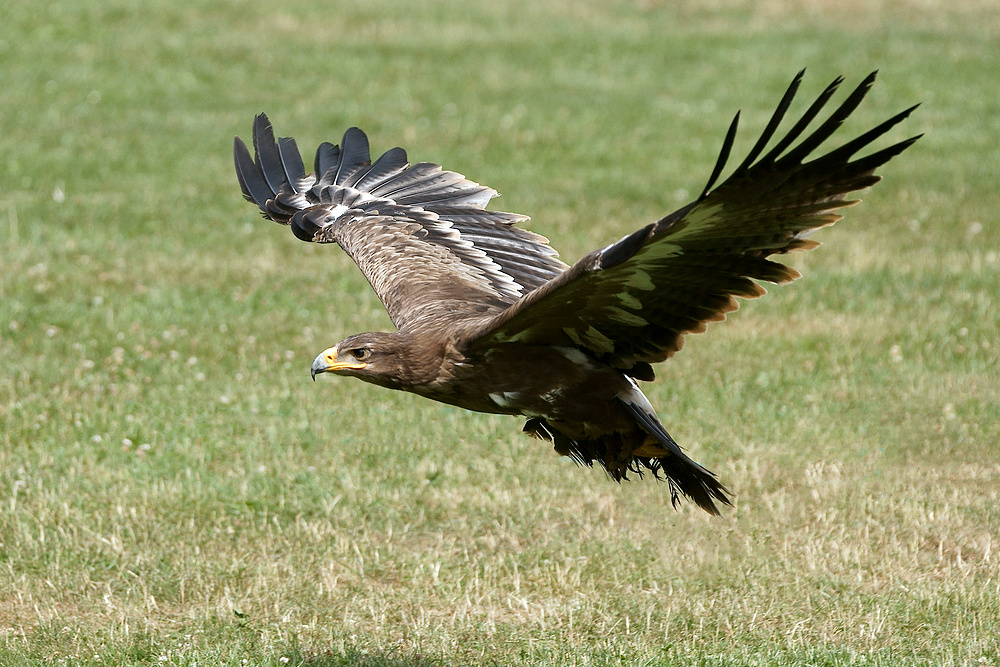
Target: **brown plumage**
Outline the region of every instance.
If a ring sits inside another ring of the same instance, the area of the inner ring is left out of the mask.
[[[685,334],[700,332],[738,307],[735,297],[756,298],[766,293],[754,280],[782,284],[799,276],[795,270],[766,257],[819,245],[805,236],[840,219],[835,210],[855,203],[844,196],[879,181],[873,171],[916,141],[916,136],[857,159],[853,156],[909,115],[909,108],[833,151],[805,161],[856,108],[876,80],[874,72],[812,133],[803,134],[843,81],[837,78],[778,143],[764,155],[802,80],[798,73],[750,155],[716,188],[732,146],[739,116],[733,120],[710,180],[696,201],[567,267],[543,237],[515,226],[527,217],[484,209],[496,192],[430,163],[410,165],[402,148],[391,149],[372,164],[366,135],[356,128],[349,129],[338,147],[325,142],[317,150],[313,174],[307,174],[293,139],[275,138],[267,117],[260,114],[253,123],[254,157],[239,138],[235,138],[235,168],[245,197],[259,206],[267,218],[286,225],[303,241],[339,244],[358,265],[385,306],[398,331],[353,335],[317,356],[311,373],[333,372],[476,411],[526,416],[525,433],[553,442],[557,451],[589,466],[598,461],[616,481],[647,470],[668,480],[674,502],[681,493],[716,515],[716,501],[729,504],[728,493],[713,474],[687,456],[665,430],[635,380],[653,380],[652,363],[663,361],[681,349]]]

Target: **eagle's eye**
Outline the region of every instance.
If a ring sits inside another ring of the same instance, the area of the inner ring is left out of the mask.
[[[359,361],[365,361],[370,358],[371,354],[371,350],[368,348],[358,348],[350,351],[350,353]]]

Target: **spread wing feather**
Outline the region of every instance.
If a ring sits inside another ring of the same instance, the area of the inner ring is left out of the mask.
[[[908,109],[825,155],[806,161],[810,154],[834,133],[865,97],[875,80],[875,73],[866,78],[817,129],[793,146],[835,93],[843,79],[834,80],[772,150],[760,157],[780,125],[802,80],[802,71],[794,79],[758,141],[729,178],[713,189],[723,170],[734,141],[739,115],[730,127],[707,185],[698,200],[598,251],[589,254],[559,276],[529,294],[467,335],[465,344],[472,349],[511,342],[573,346],[602,361],[640,377],[651,363],[661,361],[681,350],[685,334],[703,332],[709,322],[720,320],[739,306],[735,297],[757,298],[766,292],[755,280],[782,284],[799,276],[793,268],[767,259],[769,255],[817,247],[818,243],[805,237],[815,230],[832,224],[840,218],[837,210],[857,202],[845,196],[880,180],[873,171],[914,143],[916,136],[855,160],[854,155],[903,120],[915,107]]]
[[[238,178],[245,197],[259,206],[265,217],[290,226],[297,237],[305,241],[339,244],[355,261],[377,293],[397,327],[413,329],[438,323],[450,326],[463,317],[489,318],[567,269],[545,238],[514,225],[528,219],[517,214],[484,209],[497,192],[429,162],[409,165],[405,150],[394,147],[372,163],[367,136],[357,128],[347,130],[340,145],[324,143],[317,148],[313,174],[307,174],[294,140],[275,137],[269,119],[261,113],[253,122],[253,157],[238,136],[234,142],[234,158]]]

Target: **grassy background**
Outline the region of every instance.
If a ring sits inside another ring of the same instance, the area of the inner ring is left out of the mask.
[[[988,0],[849,2],[421,2],[279,3],[67,0],[54,3],[6,3],[0,39],[0,656],[6,664],[437,665],[468,664],[999,665],[1000,311],[997,307],[1000,233],[995,222],[1000,99],[1000,21]],[[467,413],[352,381],[308,382],[314,354],[347,334],[390,326],[379,304],[346,256],[306,244],[257,216],[239,196],[230,143],[262,109],[305,150],[357,123],[368,131],[376,152],[401,143],[415,160],[437,161],[507,193],[493,207],[532,214],[531,228],[550,237],[568,262],[683,204],[704,184],[732,113],[745,110],[740,152],[748,149],[794,72],[808,66],[804,98],[843,72],[852,84],[877,67],[882,80],[847,129],[857,132],[918,100],[925,104],[896,138],[927,132],[840,226],[822,232],[823,249],[791,259],[806,278],[742,309],[667,364],[647,390],[672,434],[737,492],[737,508],[717,521],[688,506],[672,512],[665,486],[649,482],[618,486],[519,435],[519,420]]]

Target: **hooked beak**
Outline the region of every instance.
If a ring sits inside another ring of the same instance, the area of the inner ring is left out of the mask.
[[[337,355],[338,351],[336,347],[326,349],[316,357],[311,366],[311,375],[314,382],[316,375],[327,372],[334,372],[344,370],[357,370],[365,368],[368,364],[355,361],[337,361]]]

